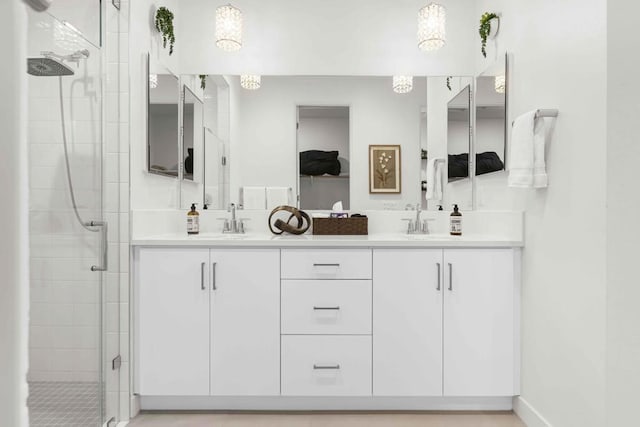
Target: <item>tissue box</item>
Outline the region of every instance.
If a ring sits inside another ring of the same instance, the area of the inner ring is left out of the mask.
[[[350,218],[313,218],[312,225],[313,223],[312,234],[315,235],[368,235],[368,218],[364,217],[352,217]]]

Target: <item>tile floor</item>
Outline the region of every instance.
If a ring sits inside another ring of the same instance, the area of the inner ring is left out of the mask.
[[[321,414],[317,413],[283,414],[227,414],[219,413],[215,414],[197,413],[143,413],[131,421],[128,427],[260,427],[436,427],[526,427],[524,423],[514,414],[508,412],[488,413],[379,413],[370,414],[337,413]]]
[[[30,381],[28,403],[30,427],[51,427],[55,426],[74,427],[96,427],[100,425],[100,419],[99,384],[91,382],[40,382]]]

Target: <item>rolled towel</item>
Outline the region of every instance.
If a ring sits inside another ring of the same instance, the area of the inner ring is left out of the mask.
[[[272,209],[278,206],[290,204],[289,197],[290,187],[266,187],[266,203],[268,209]]]
[[[266,209],[266,194],[265,187],[261,187],[245,186],[243,189],[243,208],[247,210],[262,210]]]

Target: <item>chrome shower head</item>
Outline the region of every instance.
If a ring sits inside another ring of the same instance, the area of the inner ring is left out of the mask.
[[[43,58],[28,58],[27,62],[28,68],[28,74],[36,76],[60,76],[73,75],[74,71],[62,62],[49,57],[45,57]]]

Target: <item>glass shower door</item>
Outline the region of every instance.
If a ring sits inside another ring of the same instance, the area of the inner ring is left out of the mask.
[[[28,102],[30,278],[29,401],[30,426],[62,425],[84,427],[101,426],[118,412],[118,406],[107,408],[105,403],[107,366],[111,363],[105,352],[105,297],[102,272],[106,267],[106,228],[103,216],[103,132],[102,53],[98,41],[88,38],[73,25],[58,19],[53,14],[29,11],[28,28]]]

